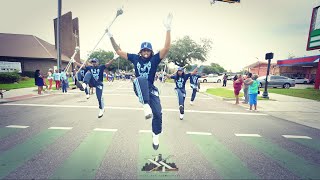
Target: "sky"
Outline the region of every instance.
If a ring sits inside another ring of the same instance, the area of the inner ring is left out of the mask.
[[[62,14],[72,11],[73,18],[79,17],[80,48],[81,52],[80,57],[85,60],[103,34],[106,28],[115,16],[118,8],[123,7],[124,13],[118,17],[112,26],[111,31],[116,41],[124,51],[131,53],[138,53],[141,42],[146,41],[151,42],[155,51],[160,50],[164,45],[166,31],[162,23],[170,11],[173,15],[172,28],[171,32],[172,42],[187,35],[197,42],[202,38],[209,38],[213,42],[211,50],[204,65],[216,62],[226,69],[235,72],[240,70],[244,67],[257,61],[265,61],[265,54],[272,51],[274,55],[273,63],[277,60],[287,59],[290,54],[297,57],[319,55],[319,50],[306,51],[307,42],[309,31],[312,9],[320,4],[320,0],[243,0],[239,3],[231,4],[220,2],[210,5],[210,0],[83,0],[62,0]],[[53,19],[57,17],[57,0],[0,0],[1,7],[0,16],[0,33],[27,34],[36,36],[54,45],[54,30]],[[113,52],[111,44],[106,35],[97,48]]]

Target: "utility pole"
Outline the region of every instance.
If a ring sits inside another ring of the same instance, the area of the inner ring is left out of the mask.
[[[57,37],[57,68],[60,73],[61,67],[61,47],[60,45],[61,41],[60,43],[61,37],[60,24],[61,10],[61,6],[62,2],[61,1],[63,0],[58,0],[58,10],[57,25],[57,31],[56,29],[57,33],[56,31]]]
[[[265,83],[264,91],[262,95],[263,98],[269,99],[267,88],[268,86],[268,78],[270,69],[271,59],[273,59],[273,55],[275,54],[272,53],[267,53],[265,57],[266,60],[268,60],[268,65],[267,72],[266,76]]]

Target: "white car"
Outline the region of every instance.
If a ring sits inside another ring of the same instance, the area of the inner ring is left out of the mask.
[[[223,74],[222,76],[220,76],[217,74],[210,74],[206,76],[204,76],[199,78],[199,82],[202,83],[212,82],[215,83],[221,83],[223,78]]]
[[[295,83],[298,84],[306,84],[310,83],[309,79],[304,78],[300,77],[296,77],[295,79]]]

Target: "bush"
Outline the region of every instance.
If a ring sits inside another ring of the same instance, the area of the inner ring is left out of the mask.
[[[22,76],[26,76],[31,78],[35,78],[34,77],[35,72],[33,71],[23,71],[20,75]]]
[[[25,76],[23,77],[22,78],[21,76],[20,81],[25,81],[31,79],[29,77]]]
[[[5,84],[7,84],[17,82],[20,80],[20,75],[18,73],[14,72],[7,72],[3,73],[0,73],[0,83]]]

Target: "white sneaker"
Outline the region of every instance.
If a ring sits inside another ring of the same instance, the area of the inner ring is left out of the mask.
[[[159,134],[157,135],[156,136],[153,132],[152,136],[153,142],[153,149],[156,150],[159,148]]]
[[[180,114],[180,120],[183,120],[184,114]]]
[[[98,119],[99,118],[101,118],[102,117],[104,113],[104,109],[99,109]]]
[[[144,104],[143,106],[145,117],[145,119],[148,119],[152,118],[153,114],[152,115],[152,111],[149,105],[150,104]]]
[[[190,101],[190,105],[193,105],[193,101]]]
[[[84,83],[82,83],[83,90],[84,89],[86,89],[87,85]]]
[[[86,98],[89,99],[90,97],[89,93],[88,95],[87,93]]]

